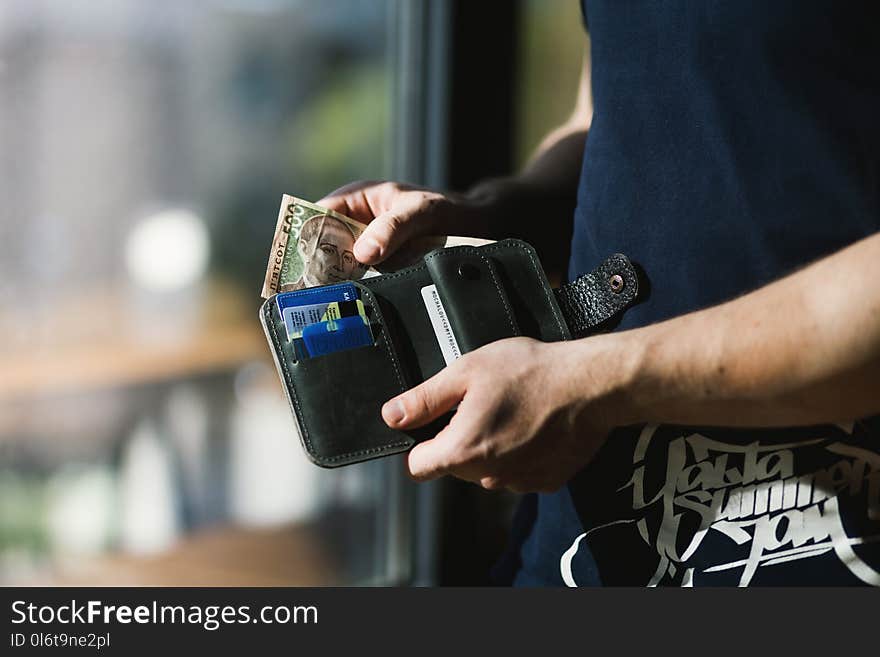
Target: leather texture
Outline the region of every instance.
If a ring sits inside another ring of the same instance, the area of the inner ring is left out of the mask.
[[[533,248],[525,242],[510,239],[479,247],[462,246],[433,251],[425,256],[421,264],[393,273],[362,279],[357,284],[370,321],[375,344],[297,361],[289,343],[273,296],[261,306],[260,316],[289,402],[299,425],[302,444],[312,461],[324,467],[336,467],[405,451],[419,441],[434,436],[448,417],[419,430],[406,432],[390,429],[381,418],[380,409],[385,401],[439,372],[445,365],[421,292],[425,286],[435,285],[462,354],[496,340],[522,335],[545,341],[567,340],[599,327],[626,308],[636,298],[637,284],[632,266],[624,256],[615,255],[592,272],[553,292]],[[619,294],[610,290],[608,279],[617,273],[625,283]]]
[[[511,305],[504,288],[500,283],[500,276],[492,260],[477,247],[461,247],[434,251],[426,256],[424,260],[429,274],[437,287],[461,351],[465,353],[495,340],[520,335]]]
[[[555,290],[556,297],[560,308],[574,337],[584,337],[620,317],[621,313],[637,299],[639,291],[638,278],[636,271],[627,257],[622,254],[614,254],[607,259],[596,269]]]

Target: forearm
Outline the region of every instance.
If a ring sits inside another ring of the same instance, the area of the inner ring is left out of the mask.
[[[842,421],[880,412],[880,234],[876,234],[781,280],[728,303],[640,329],[609,336],[625,379],[621,384],[622,422],[640,422],[735,426],[787,426]]]
[[[571,225],[585,143],[593,112],[590,77],[591,71],[588,48],[585,53],[581,77],[575,106],[569,118],[545,136],[522,171],[515,175],[484,181],[466,193],[469,200],[480,208],[488,223],[488,235],[494,238],[519,237],[527,240],[536,246],[546,267],[557,268],[567,260],[567,251],[570,241]]]
[[[534,208],[562,202],[573,205],[575,201],[579,174],[587,131],[586,127],[575,125],[571,121],[558,127],[546,137],[524,170],[517,175],[483,181],[468,192],[469,197],[494,208],[493,229],[508,230],[512,211],[525,208]]]
[[[470,191],[468,197],[486,209],[489,222],[489,236],[495,239],[516,237],[527,240],[536,247],[545,266],[550,270],[557,269],[565,262],[571,237],[571,221],[576,201],[578,179],[586,134],[586,130],[566,124],[550,134],[528,166],[519,175],[485,181]]]
[[[579,84],[573,109],[567,120],[549,132],[542,140],[521,172],[512,176],[488,180],[478,185],[468,192],[471,197],[486,200],[488,205],[509,206],[513,203],[532,205],[551,203],[559,199],[574,203],[586,139],[593,115],[593,105],[591,85],[591,64],[589,47],[587,43],[584,53]]]

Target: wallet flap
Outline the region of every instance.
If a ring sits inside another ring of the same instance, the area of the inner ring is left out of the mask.
[[[561,310],[574,337],[582,337],[606,327],[610,329],[610,325],[620,318],[623,312],[637,301],[639,294],[639,278],[636,270],[627,257],[622,254],[613,254],[604,261],[593,271],[582,275],[554,291]]]
[[[496,340],[520,335],[512,308],[493,261],[476,247],[461,246],[434,251],[424,257],[424,261],[448,316],[451,327],[462,353],[466,353]]]

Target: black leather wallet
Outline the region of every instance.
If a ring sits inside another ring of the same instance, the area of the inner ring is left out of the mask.
[[[361,294],[375,344],[297,360],[273,296],[261,306],[260,316],[285,391],[298,424],[304,448],[312,461],[323,467],[336,467],[406,451],[419,441],[431,437],[448,421],[448,417],[415,431],[399,431],[387,427],[379,413],[384,402],[437,373],[446,364],[421,290],[434,285],[461,353],[466,353],[495,340],[524,335],[544,341],[568,340],[602,331],[638,299],[638,275],[629,260],[621,254],[612,255],[594,270],[555,290],[550,286],[533,248],[523,241],[508,239],[478,247],[462,246],[435,250],[425,255],[420,264],[398,271],[353,282]]]

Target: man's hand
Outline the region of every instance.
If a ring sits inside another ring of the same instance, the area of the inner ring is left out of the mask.
[[[605,439],[609,430],[623,420],[617,391],[627,368],[612,364],[604,336],[580,341],[577,347],[564,343],[547,344],[527,338],[513,338],[493,343],[463,356],[427,381],[386,403],[382,410],[384,420],[393,428],[419,428],[458,406],[449,424],[434,438],[415,446],[408,455],[410,476],[423,481],[447,474],[478,483],[487,489],[508,488],[516,492],[556,490],[591,459]],[[575,353],[580,362],[593,362],[593,373],[576,370]]]
[[[354,245],[354,256],[363,264],[374,265],[384,261],[407,241],[417,237],[435,235],[454,235],[494,239],[517,237],[528,241],[537,248],[546,268],[565,268],[578,180],[587,131],[592,118],[589,47],[584,52],[584,64],[575,106],[570,117],[545,137],[524,170],[517,175],[486,180],[462,194],[445,193],[395,182],[361,181],[346,185],[330,193],[317,203],[369,225]]]
[[[383,418],[393,429],[419,427],[459,406],[449,424],[436,437],[412,448],[408,462],[411,475],[422,480],[449,474],[492,488],[507,487],[517,491],[548,491],[557,489],[592,458],[611,428],[635,423],[759,427],[823,424],[880,414],[880,237],[878,232],[783,279],[727,303],[637,329],[547,345],[524,337],[499,341],[467,354],[422,384],[393,399],[383,407]]]
[[[341,187],[317,203],[369,225],[354,245],[354,255],[359,262],[369,265],[377,264],[390,256],[407,241],[419,236],[452,234],[476,237],[488,237],[491,203],[483,196],[478,197],[442,193],[428,189],[391,182],[361,181]]]

